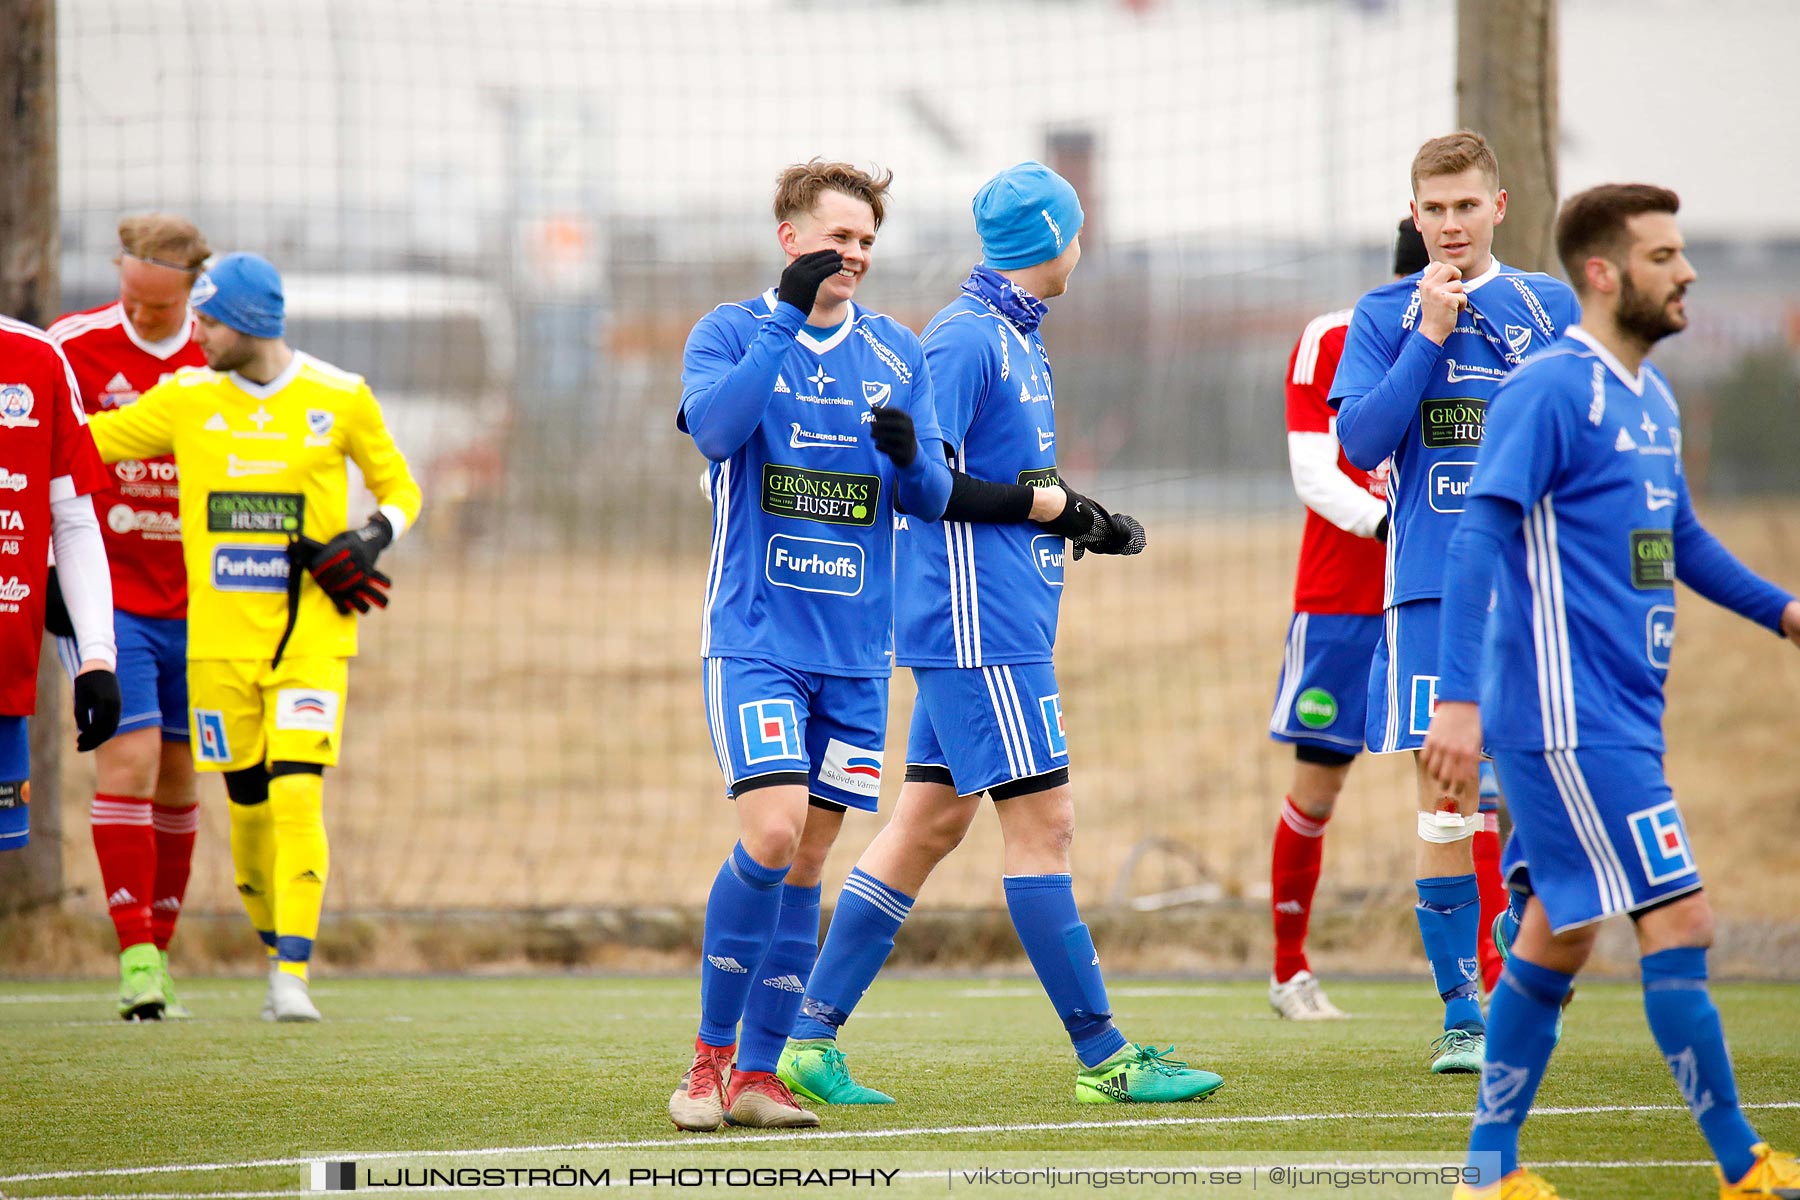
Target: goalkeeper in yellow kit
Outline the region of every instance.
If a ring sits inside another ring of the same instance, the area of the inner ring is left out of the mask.
[[[96,444],[106,462],[174,454],[181,474],[180,525],[189,590],[188,641],[191,746],[199,771],[223,772],[231,804],[231,841],[237,888],[272,960],[264,1019],[314,1022],[320,1016],[307,991],[307,971],[329,870],[322,809],[322,770],[338,762],[348,661],[357,651],[356,614],[387,605],[388,578],[373,568],[378,554],[417,518],[422,496],[365,380],[286,346],[281,279],[271,264],[252,254],[231,254],[214,263],[192,289],[198,341],[210,369],[186,369],[145,393],[135,404],[90,418]],[[356,463],[381,507],[366,525],[347,530],[347,462]]]

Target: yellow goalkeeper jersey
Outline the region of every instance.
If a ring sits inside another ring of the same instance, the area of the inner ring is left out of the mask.
[[[293,533],[324,542],[347,528],[348,461],[354,461],[398,534],[418,516],[421,492],[386,426],[378,403],[364,379],[297,352],[288,369],[266,385],[206,369],[186,369],[143,394],[133,405],[92,415],[89,423],[102,457],[109,463],[174,454],[180,474],[180,521],[189,591],[188,654],[189,659],[271,660],[288,622],[287,545]],[[358,648],[355,616],[340,614],[324,592],[306,578],[300,589],[296,620],[283,657],[350,657]]]

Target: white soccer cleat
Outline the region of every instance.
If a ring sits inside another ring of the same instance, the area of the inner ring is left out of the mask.
[[[277,959],[268,958],[268,985],[260,1014],[262,1020],[272,1022],[276,1019],[274,1004],[274,983],[279,974]]]
[[[1348,1015],[1333,1005],[1323,991],[1316,977],[1310,971],[1302,970],[1284,983],[1277,983],[1271,978],[1269,993],[1270,1004],[1280,1018],[1297,1021],[1347,1020]]]
[[[321,1014],[310,998],[307,981],[301,977],[277,970],[271,977],[267,1006],[273,1020],[279,1022],[316,1022],[321,1020]]]

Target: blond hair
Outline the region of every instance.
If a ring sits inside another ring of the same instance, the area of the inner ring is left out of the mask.
[[[1411,185],[1416,196],[1421,181],[1426,178],[1458,174],[1471,168],[1479,168],[1492,191],[1499,191],[1499,169],[1495,153],[1481,134],[1466,129],[1458,132],[1429,140],[1423,144],[1415,155],[1411,168]]]
[[[193,223],[184,218],[167,213],[154,212],[127,216],[121,219],[118,228],[121,251],[125,255],[162,266],[197,273],[213,252],[203,236]]]
[[[865,172],[848,163],[830,162],[815,158],[807,162],[791,166],[782,171],[778,177],[772,208],[777,221],[789,221],[802,214],[811,212],[823,191],[836,191],[869,204],[872,210],[875,224],[878,229],[884,219],[887,191],[892,179],[892,171],[883,171],[878,175]]]

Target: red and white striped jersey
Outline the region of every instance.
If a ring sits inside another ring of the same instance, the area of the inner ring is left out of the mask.
[[[72,372],[52,339],[34,326],[0,315],[0,716],[29,716],[35,709],[37,664],[43,639],[44,597],[52,523],[51,500],[93,493],[106,486],[107,477],[88,429]]]
[[[187,594],[179,521],[179,471],[172,456],[126,461],[110,464],[111,486],[94,500],[111,569],[115,608],[141,616],[168,619],[185,618]],[[117,301],[101,307],[64,316],[50,326],[49,333],[58,342],[76,375],[87,413],[112,410],[134,403],[139,395],[184,367],[205,365],[204,356],[193,340],[194,321],[191,314],[178,333],[160,344],[143,341]]]
[[[1297,573],[1293,607],[1299,612],[1370,615],[1383,612],[1385,547],[1372,535],[1386,510],[1386,463],[1369,473],[1353,466],[1343,454],[1335,433],[1336,413],[1327,402],[1352,314],[1350,309],[1320,315],[1308,324],[1290,356],[1286,388],[1286,413],[1290,461],[1297,493],[1308,508]]]

